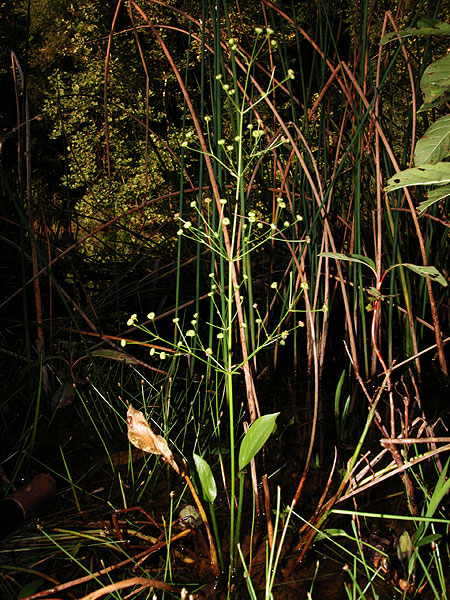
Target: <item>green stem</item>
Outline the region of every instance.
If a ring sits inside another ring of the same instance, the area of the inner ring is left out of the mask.
[[[243,471],[238,471],[239,483],[239,490],[238,511],[236,525],[235,538],[235,542],[233,550],[234,558],[235,563],[236,557],[237,544],[239,543],[241,521],[242,515],[243,502],[244,482],[245,477]]]
[[[218,557],[221,571],[224,572],[225,570],[222,550],[220,537],[218,529],[217,521],[214,507],[214,503],[210,503],[209,506],[214,535],[216,543]]]

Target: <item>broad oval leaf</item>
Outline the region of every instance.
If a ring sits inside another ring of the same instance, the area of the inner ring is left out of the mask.
[[[207,502],[211,504],[215,501],[217,494],[217,489],[213,474],[209,465],[202,457],[194,453],[193,456],[196,468],[200,481],[204,498]]]
[[[248,430],[243,439],[240,448],[238,462],[238,467],[240,471],[252,460],[265,443],[273,431],[275,426],[276,417],[281,413],[277,412],[272,414],[262,416],[255,420]]]
[[[450,183],[450,163],[444,162],[440,162],[434,165],[428,164],[408,169],[397,173],[388,180],[387,185],[384,189],[385,192],[390,192],[404,187],[422,185],[437,185],[446,183]]]
[[[430,126],[422,137],[417,143],[415,148],[414,161],[415,165],[418,166],[426,163],[430,163],[434,164],[441,161],[450,155],[450,115],[446,115],[438,120]]]

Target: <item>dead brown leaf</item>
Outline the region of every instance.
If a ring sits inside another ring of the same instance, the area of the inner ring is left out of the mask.
[[[180,475],[180,471],[172,453],[169,448],[166,440],[161,436],[154,433],[151,428],[142,412],[138,411],[130,403],[127,413],[127,428],[128,438],[131,444],[144,452],[158,454],[162,456],[165,461],[169,463],[172,468]]]

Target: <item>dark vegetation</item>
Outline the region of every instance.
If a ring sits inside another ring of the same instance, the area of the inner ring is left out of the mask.
[[[199,598],[448,598],[448,452],[449,230],[448,215],[450,135],[448,61],[449,7],[439,2],[276,2],[256,0],[241,3],[74,0],[1,1],[0,46],[1,302],[1,485],[5,498],[16,498],[32,478],[47,472],[57,492],[26,512],[27,520],[0,542],[1,598],[184,598],[182,588]],[[3,529],[12,505],[4,500],[0,512]]]

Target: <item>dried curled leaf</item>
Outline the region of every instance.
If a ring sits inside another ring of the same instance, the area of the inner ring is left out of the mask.
[[[162,456],[179,475],[180,470],[166,441],[163,437],[154,433],[144,416],[143,413],[137,410],[130,404],[127,413],[127,428],[128,438],[131,444],[144,452],[158,454]]]

